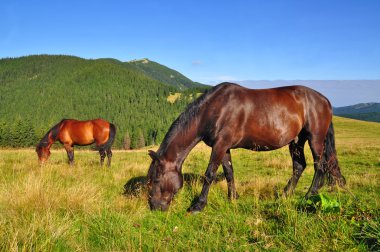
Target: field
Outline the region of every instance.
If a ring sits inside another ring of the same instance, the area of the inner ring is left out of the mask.
[[[347,187],[359,200],[342,190],[331,191],[325,186],[320,192],[339,202],[340,208],[338,212],[325,212],[318,208],[314,211],[304,209],[299,205],[311,182],[313,173],[311,154],[307,145],[306,152],[308,166],[301,178],[294,195],[287,199],[275,197],[276,192],[281,192],[292,173],[291,160],[287,148],[269,152],[253,152],[245,150],[232,150],[232,156],[239,199],[230,202],[227,198],[227,186],[225,180],[218,181],[211,187],[208,204],[202,213],[194,215],[187,214],[186,210],[201,190],[199,179],[205,171],[211,149],[201,144],[195,148],[184,163],[183,172],[192,175],[193,180],[187,182],[177,195],[168,212],[152,212],[148,209],[146,192],[142,183],[150,162],[146,149],[135,151],[115,151],[111,169],[98,167],[99,155],[95,152],[87,150],[75,151],[75,167],[68,166],[66,154],[62,149],[53,150],[49,163],[42,167],[38,165],[34,149],[0,149],[0,251],[136,251],[140,250],[177,251],[229,250],[246,251],[266,250],[275,251],[357,251],[380,250],[380,210],[380,124],[363,122],[335,117],[334,122],[339,162],[347,181]],[[127,182],[129,190],[125,195],[124,186]]]

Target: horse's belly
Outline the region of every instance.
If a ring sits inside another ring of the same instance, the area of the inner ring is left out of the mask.
[[[260,142],[254,141],[245,141],[241,143],[240,143],[236,146],[233,147],[236,148],[242,148],[251,150],[256,151],[269,151],[277,149],[282,147],[284,146],[275,145],[267,143]]]
[[[256,123],[253,123],[247,127],[243,134],[243,141],[241,141],[245,147],[244,148],[250,149],[258,151],[266,151],[278,149],[282,147],[287,145],[297,137],[302,128],[302,121],[293,120],[289,119],[289,120],[280,119],[273,122],[260,124]]]
[[[94,139],[87,139],[83,140],[77,141],[77,144],[82,145],[89,145],[93,143],[94,143]]]
[[[289,144],[297,136],[289,135],[285,135],[287,136],[282,136],[275,138],[266,137],[268,138],[248,137],[246,137],[239,142],[235,148],[243,148],[252,150],[257,151],[269,151],[278,149],[284,146]]]
[[[82,145],[88,145],[94,143],[94,139],[92,134],[84,134],[80,135],[77,135],[73,136],[73,140],[75,144]]]

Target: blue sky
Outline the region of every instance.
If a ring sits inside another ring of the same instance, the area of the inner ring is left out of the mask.
[[[124,61],[146,57],[177,70],[193,80],[209,84],[229,80],[236,81],[240,80],[313,79],[380,79],[380,1],[361,0],[295,1],[152,1],[71,1],[31,1],[1,0],[0,5],[0,58],[37,54],[61,54],[74,55],[85,58],[111,57]]]

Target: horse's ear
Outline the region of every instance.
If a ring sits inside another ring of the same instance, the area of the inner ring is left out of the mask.
[[[156,160],[160,161],[160,158],[158,154],[152,150],[148,150],[148,152],[149,156],[153,159],[151,160]]]

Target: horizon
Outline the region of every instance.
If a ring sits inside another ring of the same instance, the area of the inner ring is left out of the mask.
[[[87,59],[112,58],[124,61],[147,58],[176,70],[194,81],[210,85],[226,81],[243,82],[250,80],[380,80],[380,34],[377,29],[380,25],[380,1],[330,1],[324,0],[316,2],[292,1],[228,1],[208,2],[201,1],[183,2],[173,1],[159,2],[151,0],[142,2],[130,1],[114,1],[105,3],[101,1],[79,2],[70,0],[63,2],[42,1],[38,2],[5,0],[0,2],[0,34],[0,58],[11,58],[37,54],[70,55]],[[369,94],[374,91],[366,90]]]
[[[140,61],[145,60],[145,59],[165,66],[169,68],[179,72],[188,78],[195,82],[197,82],[198,81],[192,79],[179,71],[179,70],[174,67],[176,66],[171,66],[165,65],[156,60],[151,59],[150,57],[146,57],[131,59],[122,60],[118,58],[106,57],[101,57],[97,58],[91,57],[84,57],[76,55],[68,54],[54,54],[43,53],[39,54],[29,54],[17,56],[11,56],[1,57],[0,60],[5,59],[12,59],[25,57],[36,56],[46,55],[49,56],[64,56],[81,58],[87,60],[111,59],[125,63],[126,62]],[[227,79],[223,81],[229,82],[238,81],[236,82],[255,81],[380,81],[380,76],[379,78],[371,79],[361,78],[363,79],[357,78],[359,79],[280,79],[252,79],[232,80]],[[218,82],[212,81],[209,83],[201,83],[203,84],[210,85],[212,86],[222,82]]]

